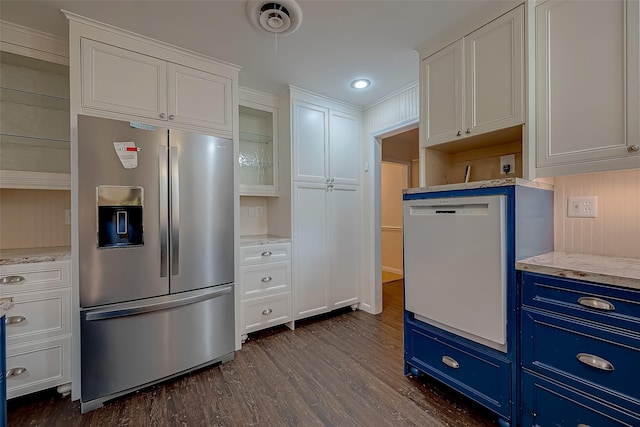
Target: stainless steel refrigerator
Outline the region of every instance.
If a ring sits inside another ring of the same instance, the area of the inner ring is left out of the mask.
[[[81,329],[81,407],[83,413],[99,407],[107,400],[161,380],[204,365],[233,359],[234,346],[234,219],[233,144],[232,140],[136,123],[85,116],[78,116],[78,208],[79,274]]]

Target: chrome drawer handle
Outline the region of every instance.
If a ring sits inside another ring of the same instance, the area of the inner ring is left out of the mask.
[[[456,136],[461,136],[462,134],[462,132],[461,131],[457,131]]]
[[[266,309],[262,311],[263,316],[264,315],[268,315],[272,313],[272,309],[268,308],[270,309]]]
[[[163,119],[166,117],[166,114],[164,113],[160,113],[159,116],[162,120]]]
[[[262,252],[261,255],[261,256],[268,257],[266,256],[271,256],[272,254],[272,252],[270,251],[264,251],[266,252]]]
[[[272,277],[271,276],[268,276],[264,277],[260,280],[264,283],[270,282],[272,279]]]
[[[614,366],[608,361],[604,359],[597,356],[585,353],[579,353],[576,357],[580,362],[591,367],[601,370],[606,371],[614,371]]]
[[[633,153],[638,152],[640,151],[640,145],[632,145],[627,148],[627,149],[629,153]]]
[[[22,316],[10,316],[6,318],[5,323],[7,325],[16,325],[21,323],[26,320],[26,317]]]
[[[615,306],[611,303],[605,300],[593,297],[582,297],[578,299],[578,303],[583,306],[600,310],[607,311],[615,311]]]
[[[168,119],[171,120],[175,119],[175,115],[172,114],[168,116]]]
[[[448,356],[443,356],[442,359],[442,363],[443,363],[448,366],[455,369],[458,369],[460,365],[459,364],[456,360]]]
[[[7,285],[15,284],[23,282],[26,280],[23,276],[17,276],[13,275],[11,276],[6,276],[1,278],[0,280],[0,284]]]
[[[23,367],[17,367],[19,368],[14,368],[7,371],[5,377],[8,378],[16,377],[21,375],[25,373],[27,373],[27,369]]]

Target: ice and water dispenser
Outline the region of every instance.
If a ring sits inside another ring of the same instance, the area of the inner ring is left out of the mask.
[[[143,188],[136,186],[117,186],[99,185],[97,189],[97,219],[98,223],[97,238],[98,248],[116,248],[140,246],[144,244],[143,235]]]

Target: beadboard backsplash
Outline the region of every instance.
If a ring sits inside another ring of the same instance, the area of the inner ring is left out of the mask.
[[[43,247],[70,246],[71,242],[71,225],[65,225],[65,209],[70,209],[71,204],[69,191],[0,189],[0,249],[38,248]]]
[[[591,174],[556,177],[554,181],[554,212],[555,250],[617,257],[640,258],[640,169]],[[567,218],[567,198],[571,196],[598,196],[597,218]]]

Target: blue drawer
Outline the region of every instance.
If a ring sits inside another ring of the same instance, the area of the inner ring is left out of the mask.
[[[580,425],[598,427],[621,426],[640,426],[640,417],[615,408],[587,395],[555,382],[544,379],[525,370],[522,376],[522,391],[524,405],[522,409],[521,426],[541,426],[539,427],[556,426],[576,426]]]
[[[640,291],[631,289],[624,289],[568,279],[559,278],[530,273],[523,273],[522,278],[523,283],[522,296],[524,305],[530,306],[565,314],[587,320],[606,324],[634,331],[640,330]],[[602,308],[592,307],[597,306]]]
[[[510,393],[511,365],[510,361],[504,357],[483,351],[479,347],[467,345],[457,340],[452,340],[444,334],[440,334],[436,329],[419,322],[405,318],[405,362],[410,365],[450,386],[463,394],[497,413],[506,419],[511,419]]]
[[[638,384],[640,376],[640,334],[613,328],[597,327],[593,324],[533,309],[524,309],[522,313],[522,366],[527,368],[607,400],[636,414],[640,414],[640,388]],[[593,355],[611,363],[610,371],[588,365],[591,358],[585,355]],[[578,359],[580,353],[584,363]]]

